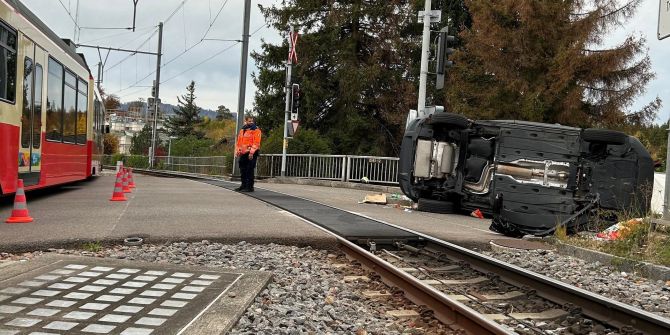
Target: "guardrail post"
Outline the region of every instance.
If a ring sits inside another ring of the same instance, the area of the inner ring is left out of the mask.
[[[351,177],[351,158],[350,156],[346,156],[346,162],[347,160],[346,169],[346,177],[345,182],[349,182],[349,181]]]
[[[341,181],[344,182],[345,182],[346,178],[346,167],[347,163],[346,160],[346,156],[343,156],[342,159],[341,176]]]
[[[274,177],[274,156],[270,156],[270,172],[269,177],[272,178]]]
[[[311,154],[308,158],[308,168],[307,177],[310,178],[311,178],[312,159],[312,158]]]

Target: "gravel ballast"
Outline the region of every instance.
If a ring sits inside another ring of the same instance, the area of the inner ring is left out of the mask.
[[[545,250],[532,250],[528,251],[507,251],[485,252],[489,256],[556,279],[569,284],[639,308],[666,318],[670,318],[670,282],[657,281],[651,280],[629,273],[620,271],[611,266],[606,266],[598,262],[589,262],[576,258]]]
[[[379,278],[365,272],[359,265],[350,263],[343,255],[337,252],[273,244],[259,245],[242,242],[230,245],[202,241],[198,243],[173,243],[165,245],[121,246],[104,247],[97,251],[50,249],[50,252],[97,257],[107,257],[158,263],[165,263],[266,271],[273,274],[272,282],[256,298],[230,333],[237,334],[457,334],[435,319],[431,312],[410,302],[399,292],[391,290],[388,297],[373,299],[364,297],[362,292],[371,290],[378,291],[390,290]],[[412,309],[421,315],[412,319],[400,319],[385,315],[389,310]],[[0,254],[0,260],[24,260],[39,256],[43,252],[35,252],[18,255]],[[343,277],[353,275],[368,275],[361,280],[345,282]]]

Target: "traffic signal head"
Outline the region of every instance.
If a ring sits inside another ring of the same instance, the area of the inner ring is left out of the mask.
[[[300,108],[300,89],[299,84],[293,84],[291,89],[291,112],[294,113],[298,113],[298,112]]]
[[[448,59],[449,55],[451,55],[454,51],[454,49],[449,47],[449,44],[455,42],[455,37],[451,35],[448,35],[448,27],[444,27],[439,33],[438,37],[437,46],[437,61],[436,72],[437,76],[436,81],[436,89],[442,89],[444,86],[444,82],[445,72],[446,68],[454,65],[454,62]]]
[[[446,67],[450,67],[454,65],[454,62],[448,59],[449,55],[451,55],[454,51],[454,49],[449,47],[449,43],[455,42],[455,37],[450,35],[449,36],[447,31],[443,29],[438,36],[437,68],[436,71],[439,74],[443,74]]]

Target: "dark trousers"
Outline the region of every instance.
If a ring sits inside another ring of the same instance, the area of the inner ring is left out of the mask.
[[[241,176],[241,180],[242,182],[241,187],[244,189],[253,189],[254,185],[254,172],[256,165],[257,159],[259,155],[259,151],[256,151],[251,160],[249,157],[249,153],[244,154],[239,157],[239,165]]]

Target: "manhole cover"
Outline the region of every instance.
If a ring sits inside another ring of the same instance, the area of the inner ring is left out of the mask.
[[[45,262],[32,261],[3,269],[0,284],[0,334],[61,334],[84,333],[111,334],[176,334],[191,325],[218,300],[229,298],[225,293],[245,274],[191,267],[127,262],[118,260],[75,257],[61,257],[56,260]]]

